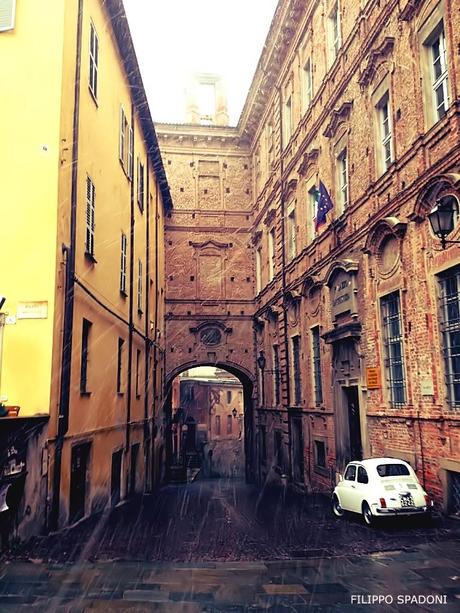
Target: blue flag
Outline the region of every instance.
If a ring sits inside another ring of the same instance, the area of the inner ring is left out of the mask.
[[[315,231],[317,231],[320,226],[326,223],[326,218],[327,212],[333,208],[333,203],[326,188],[321,180],[319,183],[319,189],[317,192],[317,208],[315,220]]]

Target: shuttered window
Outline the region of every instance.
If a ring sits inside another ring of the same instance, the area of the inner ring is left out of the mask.
[[[127,261],[127,237],[123,232],[121,235],[121,249],[120,272],[120,292],[126,295],[126,283]]]
[[[15,21],[15,12],[16,0],[0,0],[0,32],[14,29]]]
[[[144,209],[144,166],[138,157],[138,178],[137,193],[138,205],[142,213]]]
[[[90,177],[87,175],[86,190],[86,228],[85,251],[88,256],[94,257],[94,242],[95,220],[95,187]]]
[[[133,131],[129,125],[127,117],[122,106],[120,104],[120,114],[119,137],[119,158],[125,173],[129,179],[132,179],[133,175],[134,144]]]
[[[98,75],[99,42],[93,23],[91,23],[90,28],[90,46],[89,55],[90,59],[89,76],[89,87],[95,99],[97,99]]]

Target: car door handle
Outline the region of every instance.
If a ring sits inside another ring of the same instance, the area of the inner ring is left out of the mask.
[[[351,485],[351,488],[355,489],[356,486],[355,485]]]

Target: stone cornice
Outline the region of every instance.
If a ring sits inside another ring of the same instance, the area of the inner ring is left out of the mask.
[[[375,75],[380,64],[394,48],[395,41],[394,37],[386,37],[378,48],[371,51],[369,57],[367,64],[359,79],[359,83],[362,88],[368,87]]]
[[[340,124],[347,120],[349,118],[353,103],[352,101],[347,101],[342,103],[339,109],[334,109],[331,114],[331,118],[329,123],[326,128],[323,134],[329,138],[335,136],[335,135]]]

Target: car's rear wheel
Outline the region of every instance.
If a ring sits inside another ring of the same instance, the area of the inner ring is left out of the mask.
[[[339,518],[341,518],[345,515],[345,511],[344,510],[341,506],[338,497],[334,494],[332,498],[332,510],[335,516]]]
[[[362,509],[362,513],[365,524],[369,526],[373,526],[375,523],[375,519],[367,502],[363,502]]]

